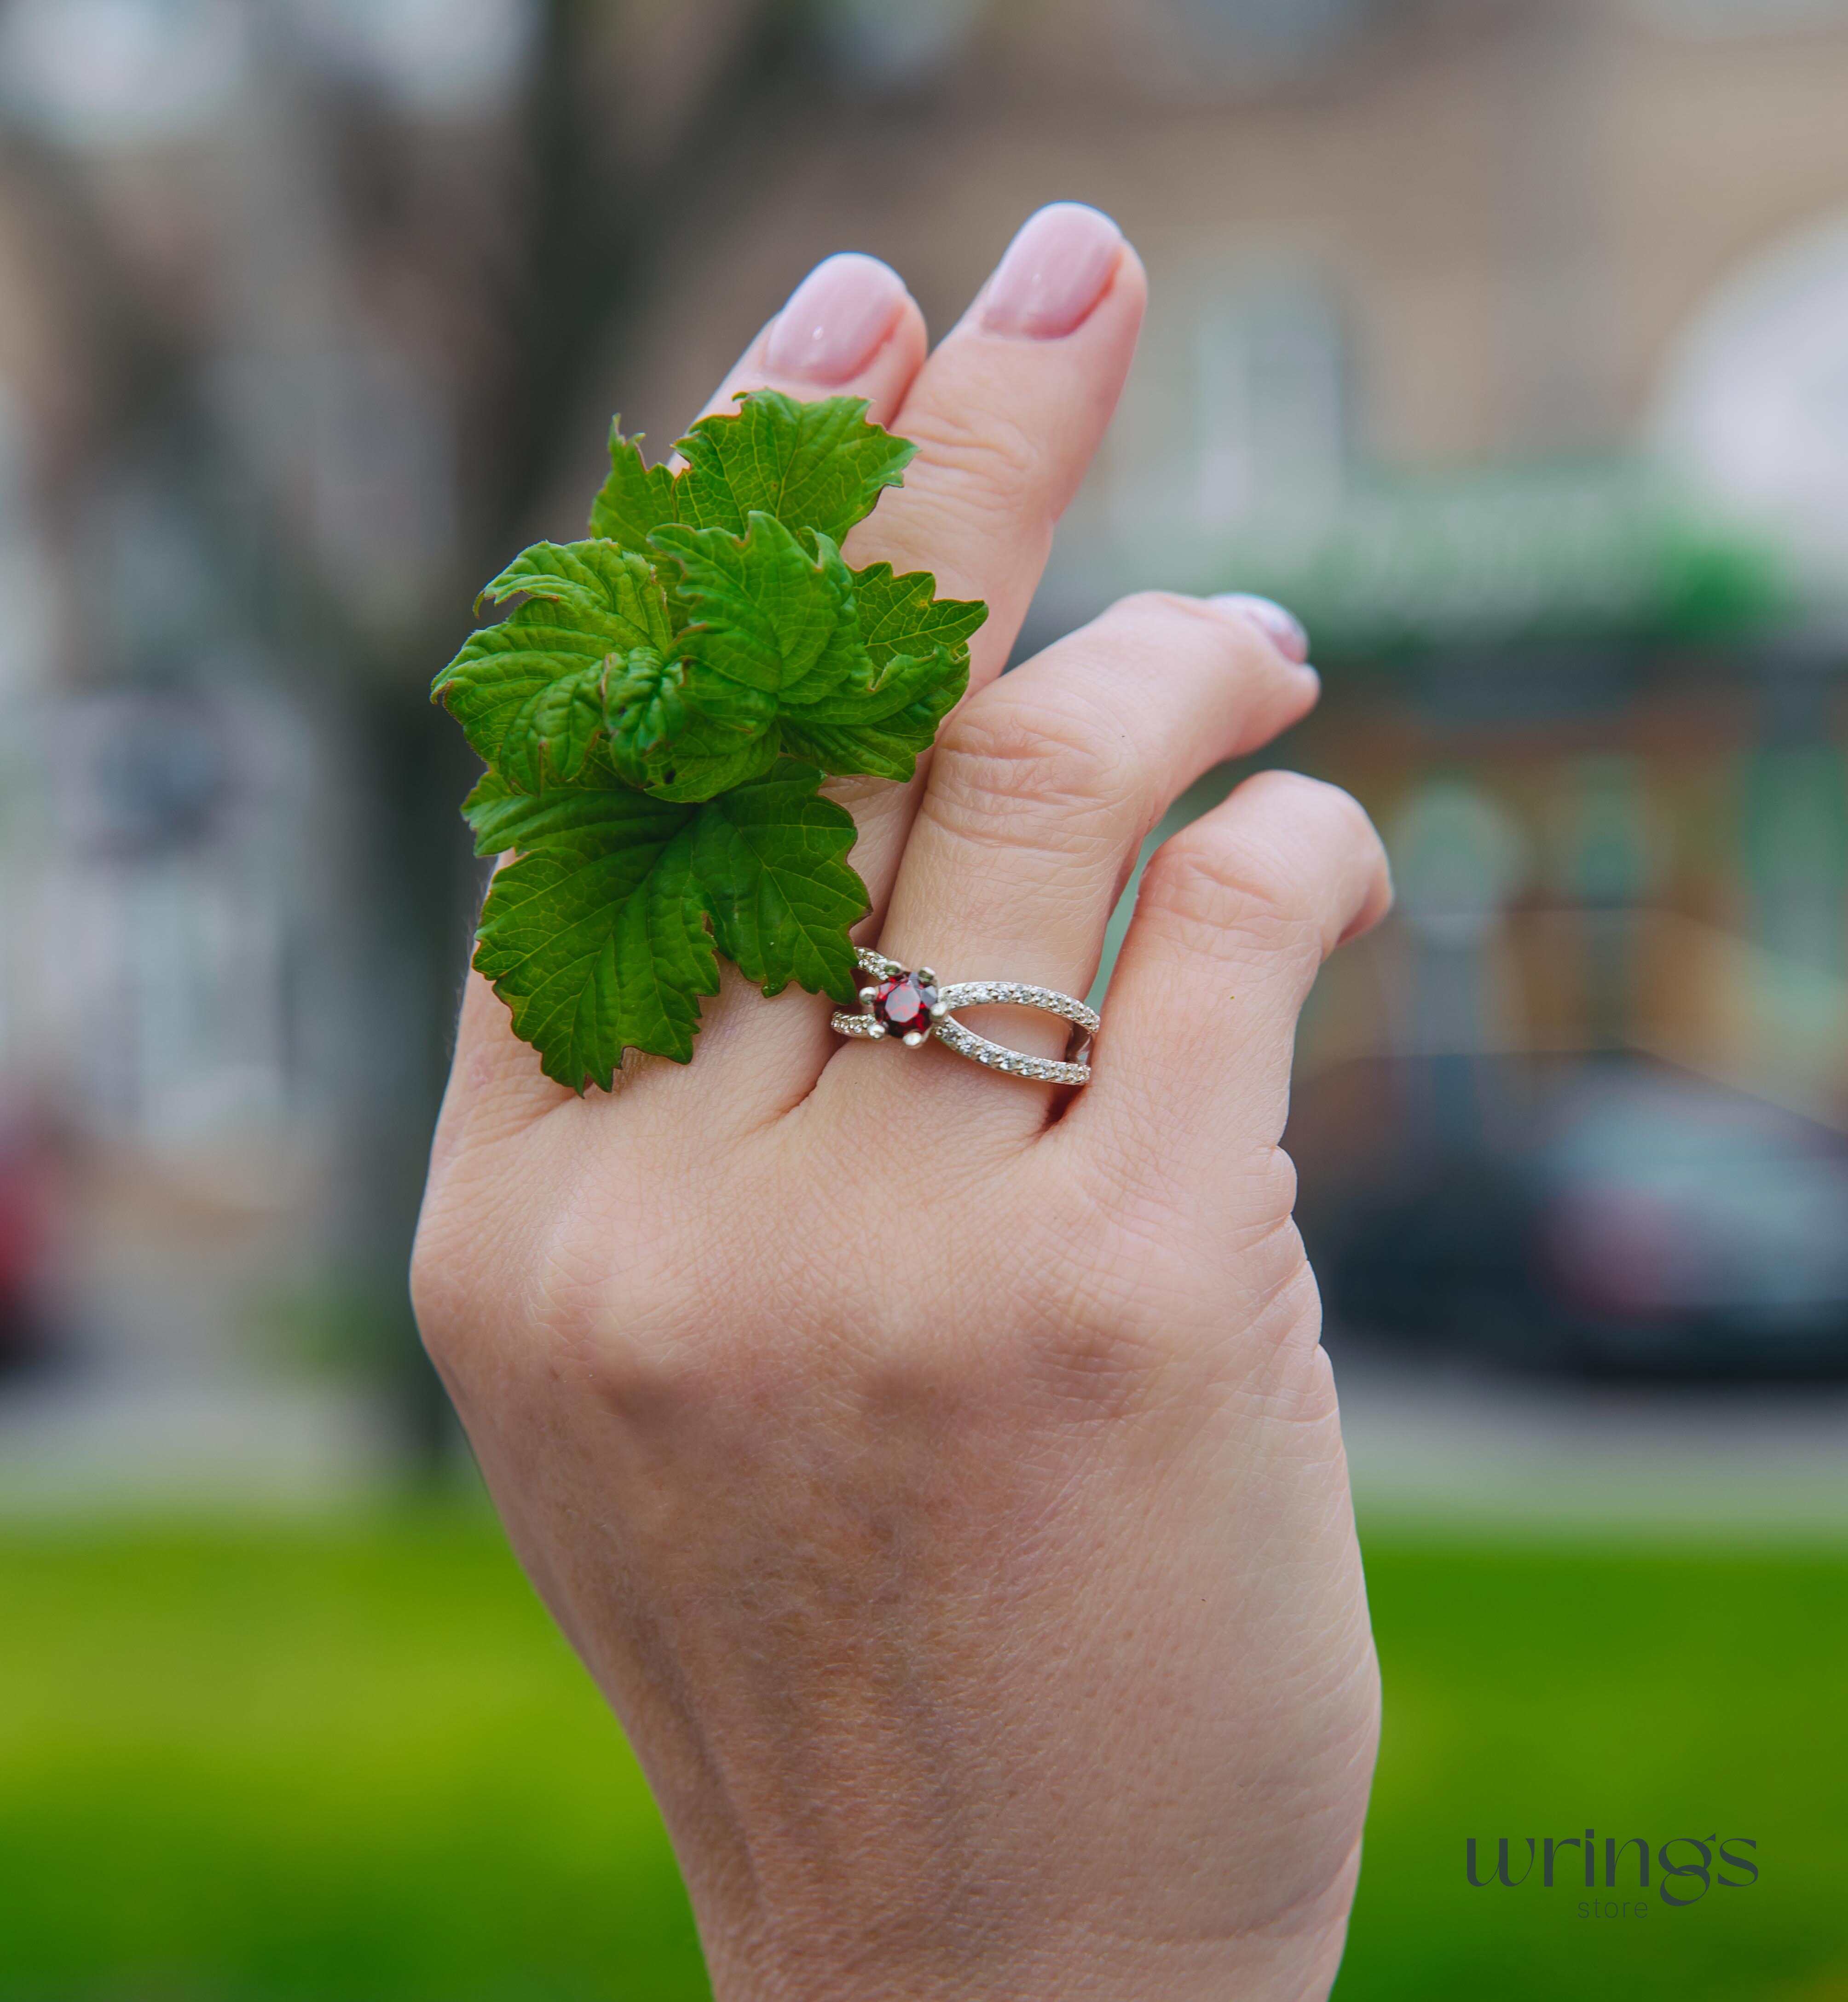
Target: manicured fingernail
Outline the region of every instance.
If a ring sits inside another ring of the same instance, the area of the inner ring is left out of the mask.
[[[1260,626],[1286,657],[1299,664],[1306,663],[1309,650],[1309,635],[1301,622],[1285,607],[1268,598],[1251,594],[1230,593],[1217,595],[1212,602],[1222,608],[1246,616]]]
[[[989,332],[1044,339],[1069,335],[1085,320],[1106,291],[1121,255],[1124,239],[1114,222],[1101,211],[1083,204],[1062,202],[1041,209],[1019,230],[990,281],[982,302],[981,323]]]
[[[877,259],[859,253],[842,253],[829,257],[812,270],[791,296],[772,327],[764,352],[765,366],[773,374],[829,385],[847,382],[866,365],[894,328],[906,296],[906,287],[896,272]]]

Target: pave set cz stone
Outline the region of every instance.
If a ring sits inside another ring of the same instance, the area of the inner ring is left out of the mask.
[[[859,989],[861,1012],[838,1011],[832,1019],[837,1033],[871,1041],[895,1038],[908,1047],[916,1048],[933,1037],[956,1053],[992,1069],[1037,1081],[1079,1086],[1090,1081],[1089,1051],[1100,1019],[1085,1003],[1055,990],[1022,983],[986,981],[941,985],[930,968],[912,969],[863,947],[856,951],[857,963],[874,981]],[[953,1018],[956,1009],[990,1003],[1031,1006],[1058,1016],[1072,1024],[1072,1043],[1064,1061],[1043,1059],[1009,1049],[974,1033]]]

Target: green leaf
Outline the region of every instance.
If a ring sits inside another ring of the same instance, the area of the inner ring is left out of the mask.
[[[685,706],[681,692],[682,673],[680,663],[666,661],[654,647],[637,647],[630,651],[620,675],[608,678],[602,695],[613,759],[619,772],[633,783],[642,783],[635,775],[649,754],[660,748],[685,724]]]
[[[649,753],[638,766],[620,766],[625,776],[661,799],[682,802],[701,802],[762,775],[774,763],[782,748],[776,729],[744,729],[713,720],[689,708],[678,734]]]
[[[718,991],[716,946],[772,993],[790,982],[850,1001],[856,976],[847,930],[868,908],[863,886],[845,860],[856,835],[850,815],[818,796],[819,772],[785,759],[763,777],[704,804],[669,803],[640,792],[592,766],[584,783],[531,796],[489,773],[464,807],[483,853],[518,852],[497,874],[483,911],[475,963],[511,1010],[515,1032],[540,1050],[546,1074],[578,1090],[591,1081],[608,1090],[627,1046],[685,1062],[690,1058],[702,997]]]
[[[687,1060],[699,1018],[699,997],[718,991],[717,960],[697,903],[689,896],[691,824],[697,810],[658,801],[593,769],[591,783],[531,795],[514,793],[491,773],[476,787],[464,807],[484,852],[517,848],[520,856],[497,873],[482,912],[474,963],[511,1008],[515,1033],[539,1049],[546,1076],[580,1091],[588,1079],[608,1090],[625,1047],[632,1046]]]
[[[765,511],[796,532],[823,534],[838,545],[853,525],[871,511],[884,488],[899,484],[915,447],[866,420],[866,401],[843,397],[800,403],[776,392],[761,389],[744,396],[736,412],[703,417],[678,445],[686,468],[676,476],[664,466],[647,466],[635,441],[624,437],[613,420],[608,446],[611,469],[592,507],[590,533],[630,550],[643,549],[654,531],[674,524],[720,528],[742,536],[752,511]]]
[[[859,773],[905,781],[913,775],[917,757],[933,743],[940,722],[966,689],[969,670],[968,638],[987,616],[984,603],[934,598],[935,577],[923,572],[894,574],[888,563],[877,563],[853,574],[858,623],[869,672],[822,698],[784,713],[782,734],[786,749],[835,774]]]
[[[620,417],[612,418],[608,444],[611,470],[593,504],[589,526],[591,536],[614,542],[626,550],[641,551],[654,529],[678,520],[675,478],[665,466],[646,466],[639,449],[640,438],[628,439],[620,431]]]
[[[895,655],[922,656],[941,646],[961,653],[966,668],[968,640],[985,620],[989,609],[984,602],[935,598],[935,577],[929,572],[894,573],[889,563],[877,563],[853,573],[861,637],[876,667],[884,668]]]
[[[652,545],[680,568],[678,595],[693,619],[679,640],[689,665],[688,699],[706,716],[747,727],[768,727],[784,702],[800,699],[804,682],[818,695],[838,686],[864,657],[859,644],[852,575],[830,539],[817,536],[818,554],[811,556],[788,528],[765,512],[753,511],[742,538],[721,529],[670,527],[656,532]]]
[[[513,733],[511,744],[503,739],[503,767],[522,776],[533,791],[542,785],[548,771],[567,781],[578,777],[605,727],[605,685],[609,661],[588,661],[546,686],[522,710],[521,727]]]
[[[710,801],[703,808],[694,831],[694,871],[721,950],[767,994],[776,994],[793,979],[811,992],[825,992],[846,1006],[858,990],[856,965],[848,931],[870,908],[865,886],[845,860],[856,839],[856,824],[844,807],[818,796],[821,773],[813,766],[783,758],[762,779]]]
[[[849,865],[854,823],[818,791],[824,771],[906,778],[968,682],[969,638],[985,615],[980,604],[936,600],[929,574],[847,568],[839,543],[901,477],[914,448],[866,421],[865,403],[844,398],[804,404],[765,390],[744,396],[736,412],[702,419],[682,442],[683,471],[650,466],[613,423],[608,474],[594,505],[588,541],[535,545],[493,581],[484,598],[519,601],[502,623],[472,635],[434,685],[490,768],[464,806],[483,853],[511,851],[483,910],[476,958],[555,1079],[609,1087],[626,1048],[687,1060],[723,954],[771,994],[793,982],[846,1003],[857,982],[848,929],[868,908],[865,888]]]
[[[897,657],[870,689],[850,688],[813,706],[791,710],[782,719],[780,734],[784,748],[834,774],[863,774],[903,781],[912,776],[918,756],[932,744],[942,720],[967,689],[968,668],[966,654],[960,659],[948,648],[940,648],[922,658]]]
[[[842,397],[800,403],[776,392],[760,390],[745,396],[736,415],[715,414],[699,420],[678,447],[688,464],[675,490],[678,521],[696,528],[719,527],[741,537],[754,511],[769,514],[797,533],[812,532],[839,544],[853,526],[871,511],[884,488],[899,484],[916,448],[865,420],[866,401]]]
[[[485,589],[483,598],[497,602],[523,593],[525,598],[504,621],[474,633],[434,683],[433,693],[459,722],[476,753],[520,790],[536,791],[551,778],[582,769],[591,703],[613,655],[619,666],[638,647],[665,653],[672,647],[664,595],[646,558],[601,541],[565,546],[542,543],[525,551]]]
[[[610,680],[605,694],[610,761],[621,777],[661,798],[682,802],[702,800],[763,773],[779,755],[776,733],[714,720],[689,708],[685,695],[685,663],[663,661],[650,648],[633,650],[621,677]]]
[[[541,601],[591,617],[613,620],[633,633],[626,644],[670,644],[665,603],[659,584],[645,557],[613,547],[606,541],[591,540],[564,545],[542,542],[521,552],[481,593],[482,598],[499,604],[518,595]]]
[[[623,775],[664,798],[707,799],[763,773],[779,753],[779,708],[868,675],[866,657],[857,640],[851,574],[829,539],[820,536],[812,556],[783,523],[757,511],[742,539],[723,530],[671,527],[656,532],[652,544],[678,577],[676,598],[693,617],[677,641],[684,663],[679,687],[685,715],[678,727],[640,760],[616,759]]]

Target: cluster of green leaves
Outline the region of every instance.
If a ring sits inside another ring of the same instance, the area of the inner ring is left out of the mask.
[[[679,444],[682,469],[646,466],[635,442],[612,426],[610,473],[594,505],[587,540],[527,549],[482,594],[496,605],[518,601],[503,622],[476,632],[433,688],[490,769],[463,806],[483,855],[515,854],[497,873],[482,912],[474,963],[510,1007],[515,1032],[539,1050],[546,1074],[576,1090],[609,1086],[626,1047],[688,1061],[705,996],[717,992],[720,954],[770,995],[791,982],[846,1003],[856,983],[849,929],[868,909],[866,889],[848,863],[854,824],[818,790],[828,774],[906,779],[968,683],[969,637],[986,616],[982,603],[936,599],[932,576],[846,563],[839,544],[902,474],[914,448],[866,420],[864,403],[846,398],[803,403],[767,390],[744,397],[736,413],[704,417]]]

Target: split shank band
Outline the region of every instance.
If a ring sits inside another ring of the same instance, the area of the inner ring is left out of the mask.
[[[1051,989],[1008,982],[982,981],[940,985],[929,968],[910,969],[870,949],[856,949],[857,964],[877,982],[859,989],[860,1011],[839,1010],[831,1018],[833,1029],[842,1035],[871,1040],[895,1039],[914,1048],[933,1038],[954,1052],[988,1068],[1031,1080],[1080,1086],[1090,1080],[1090,1048],[1100,1024],[1098,1014],[1082,1001]],[[1009,1049],[972,1032],[954,1019],[957,1009],[992,1003],[1030,1006],[1057,1015],[1073,1025],[1065,1060],[1044,1059]]]

